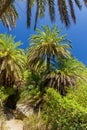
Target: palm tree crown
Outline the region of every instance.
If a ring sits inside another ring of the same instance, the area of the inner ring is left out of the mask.
[[[81,63],[77,61],[77,60],[73,58],[68,58],[70,59],[64,59],[63,61],[60,70],[56,65],[56,70],[54,71],[52,71],[48,74],[44,76],[44,80],[42,81],[44,81],[44,85],[43,85],[44,87],[49,86],[47,87],[52,87],[60,92],[61,95],[66,95],[67,89],[67,87],[70,87],[75,88],[77,85],[78,81],[83,81],[83,79],[86,83],[87,81],[87,70],[85,66]]]
[[[17,18],[18,18],[18,14],[14,4],[14,2],[13,4],[14,0],[0,0],[0,6],[1,4],[0,13],[0,17],[2,21],[2,22],[5,26],[9,28],[10,31],[11,29],[11,28],[15,27]]]
[[[1,34],[0,35],[0,86],[3,85],[1,86],[12,87],[13,85],[17,85],[15,84],[22,79],[23,72],[25,64],[25,55],[23,51],[24,50],[22,50],[18,48],[21,44],[20,42],[14,43],[14,39],[11,35]]]
[[[31,46],[29,48],[28,60],[29,66],[36,66],[39,62],[39,64],[43,62],[41,61],[45,61],[47,65],[47,70],[49,70],[52,56],[54,60],[54,57],[63,58],[70,57],[70,53],[68,49],[72,47],[71,46],[69,43],[71,42],[69,40],[65,39],[65,35],[61,36],[59,36],[61,31],[62,30],[58,30],[58,28],[55,24],[50,30],[49,26],[42,26],[43,30],[44,31],[42,31],[38,29],[37,30],[38,34],[32,35],[30,39],[31,41]]]

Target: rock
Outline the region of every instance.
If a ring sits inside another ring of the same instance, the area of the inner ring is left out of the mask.
[[[11,119],[13,120],[5,121],[2,126],[2,130],[23,130],[24,126],[24,125],[23,121],[19,120]]]
[[[17,104],[17,108],[16,106],[17,111],[22,113],[27,117],[29,117],[32,113],[33,115],[34,111],[33,108],[23,104]]]

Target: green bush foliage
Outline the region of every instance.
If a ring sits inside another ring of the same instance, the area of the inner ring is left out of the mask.
[[[50,130],[86,130],[87,128],[87,101],[85,105],[85,107],[83,102],[78,101],[78,99],[81,100],[82,98],[83,97],[83,101],[85,101],[85,96],[84,98],[83,96],[83,95],[81,96],[82,92],[81,90],[77,90],[79,91],[77,94],[77,91],[73,92],[70,92],[73,94],[70,94],[65,97],[63,97],[59,94],[54,89],[50,88],[47,91],[47,92],[44,97],[45,102],[44,104],[43,111],[43,115],[47,122],[47,127],[50,127]],[[82,89],[84,93],[84,90],[85,88]]]

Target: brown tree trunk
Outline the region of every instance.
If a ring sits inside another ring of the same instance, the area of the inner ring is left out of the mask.
[[[51,70],[50,69],[50,55],[47,55],[47,71]]]

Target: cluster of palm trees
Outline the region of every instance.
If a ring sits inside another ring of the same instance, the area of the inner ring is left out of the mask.
[[[35,4],[36,4],[36,8],[35,21],[34,29],[36,29],[37,21],[38,21],[38,17],[42,18],[43,17],[45,16],[46,8],[47,10],[47,6],[48,4],[49,13],[51,21],[55,21],[55,14],[56,14],[55,12],[56,4],[58,5],[58,9],[60,14],[60,18],[62,22],[63,23],[67,26],[71,25],[70,24],[70,19],[69,14],[70,16],[70,13],[73,20],[75,24],[76,22],[76,18],[74,8],[74,3],[76,4],[79,9],[81,9],[82,8],[80,0],[56,0],[58,1],[54,0],[27,0],[27,7],[26,11],[27,19],[27,26],[30,27],[31,23],[32,9],[34,5]],[[17,17],[18,19],[18,15],[14,2],[16,1],[14,0],[0,0],[0,17],[4,25],[8,27],[10,29],[15,26],[16,22]],[[85,5],[87,4],[87,0],[84,0]]]
[[[86,82],[87,75],[87,71],[84,65],[80,63],[74,58],[71,55],[70,50],[72,47],[70,43],[71,43],[71,41],[67,39],[66,40],[66,35],[64,35],[60,36],[61,30],[58,30],[58,28],[55,24],[50,30],[49,26],[42,26],[43,31],[37,29],[37,34],[31,36],[30,40],[31,46],[29,47],[28,54],[28,65],[29,69],[33,72],[38,71],[38,74],[40,70],[41,75],[40,75],[42,78],[41,87],[46,87],[46,86],[55,88],[56,89],[63,95],[66,95],[67,89],[68,86],[72,87],[76,86],[77,80],[79,80],[84,79]],[[41,72],[44,67],[44,71],[43,76]]]
[[[15,43],[14,39],[15,38],[10,35],[4,34],[0,34],[0,86],[11,87],[15,86],[19,87],[25,84],[28,79],[28,84],[26,85],[32,85],[36,87],[40,86],[40,88],[53,87],[53,88],[58,90],[62,95],[66,95],[67,89],[67,87],[72,87],[76,86],[78,80],[87,80],[87,70],[85,66],[81,63],[76,60],[75,58],[71,57],[70,50],[71,46],[70,43],[71,43],[67,38],[66,40],[66,35],[60,35],[61,30],[58,30],[58,28],[55,24],[52,28],[49,28],[49,26],[42,26],[43,31],[37,29],[37,34],[31,36],[30,39],[30,45],[27,52],[25,52],[22,48],[21,50],[19,46],[22,44],[19,42]],[[28,72],[29,76],[27,79],[24,76],[24,72]]]

